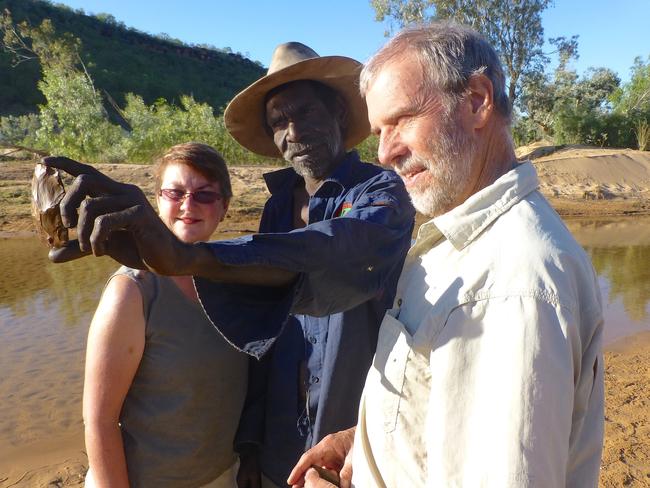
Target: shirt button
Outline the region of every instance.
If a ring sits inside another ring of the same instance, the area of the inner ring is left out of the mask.
[[[402,300],[400,297],[397,301],[397,304],[400,308],[402,305]]]
[[[317,343],[317,341],[316,337],[312,336],[310,336],[309,339],[310,343],[315,344]]]
[[[312,382],[315,383],[319,383],[319,377],[315,376],[313,377],[312,378]]]

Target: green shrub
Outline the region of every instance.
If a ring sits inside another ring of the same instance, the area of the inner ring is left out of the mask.
[[[28,115],[0,117],[0,144],[5,146],[18,145],[30,147],[34,145],[34,138],[35,132],[40,128],[40,118],[35,114],[28,114]]]
[[[516,146],[522,146],[527,145],[542,139],[544,135],[539,126],[528,117],[517,116],[512,125],[512,134],[513,140]]]
[[[229,163],[268,164],[276,164],[277,160],[257,155],[240,146],[226,131],[222,116],[215,116],[211,107],[207,104],[196,102],[191,96],[182,96],[180,107],[172,105],[162,99],[148,107],[139,95],[127,94],[127,103],[123,114],[131,128],[123,143],[127,160],[136,163],[149,163],[174,144],[190,141],[202,142],[213,146],[218,149]]]
[[[379,138],[375,135],[371,135],[355,147],[358,152],[362,161],[378,163],[378,154]]]
[[[635,125],[635,134],[637,138],[638,149],[642,151],[649,150],[650,148],[650,124],[647,119],[640,119]]]
[[[101,98],[95,91],[90,80],[80,71],[54,66],[43,69],[44,77],[39,86],[47,101],[46,105],[41,106],[40,126],[35,133],[36,145],[54,154],[64,154],[74,159],[81,159],[91,162],[117,162],[124,159],[124,154],[116,150],[121,144],[124,135],[122,129],[108,120]]]

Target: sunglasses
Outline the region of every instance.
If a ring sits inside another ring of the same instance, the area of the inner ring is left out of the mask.
[[[187,192],[177,189],[161,189],[158,194],[169,201],[176,202],[181,202],[191,196],[194,202],[201,204],[211,204],[222,199],[223,195],[217,192],[205,190],[203,190],[192,192]]]

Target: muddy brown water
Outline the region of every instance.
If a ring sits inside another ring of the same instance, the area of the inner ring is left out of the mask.
[[[87,329],[106,279],[118,266],[108,258],[88,258],[76,262],[54,265],[47,261],[47,248],[34,237],[0,239],[0,422],[0,459],[32,444],[79,433],[82,429],[81,406],[85,344]],[[592,258],[602,292],[606,324],[605,341],[609,344],[636,333],[650,330],[650,219],[634,218],[613,220],[584,220],[568,221],[567,225]]]
[[[567,226],[589,255],[596,271],[602,295],[605,324],[604,335],[605,347],[623,338],[637,333],[650,331],[650,218],[640,218],[585,220],[568,220]]]

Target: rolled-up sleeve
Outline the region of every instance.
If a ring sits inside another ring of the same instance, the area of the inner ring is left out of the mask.
[[[195,283],[202,305],[215,326],[238,348],[258,357],[266,351],[280,332],[290,312],[321,316],[347,310],[373,297],[380,297],[393,289],[409,245],[414,219],[414,212],[404,186],[395,174],[384,172],[381,176],[370,181],[342,216],[314,223],[287,233],[258,234],[229,241],[211,242],[211,249],[222,263],[233,265],[263,265],[282,268],[299,273],[297,281],[289,287],[232,286],[196,277]]]

